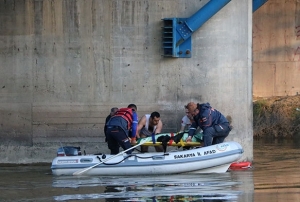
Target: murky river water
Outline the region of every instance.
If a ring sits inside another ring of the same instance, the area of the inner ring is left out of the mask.
[[[254,145],[254,161],[253,168],[241,171],[241,170],[232,171],[222,174],[189,174],[154,176],[116,177],[61,176],[57,177],[51,175],[50,165],[44,166],[30,166],[0,167],[0,201],[91,201],[169,201],[210,201],[214,202],[219,201],[261,201],[265,202],[288,201],[300,201],[300,140],[255,140]]]

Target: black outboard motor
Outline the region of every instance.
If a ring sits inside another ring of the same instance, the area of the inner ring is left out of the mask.
[[[57,156],[77,156],[81,155],[81,152],[80,147],[66,146],[58,148],[57,152]]]

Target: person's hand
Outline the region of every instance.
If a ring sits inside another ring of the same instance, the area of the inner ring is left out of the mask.
[[[186,142],[191,142],[192,141],[192,137],[190,136],[188,136],[186,140]]]
[[[131,138],[131,144],[136,144],[136,138]]]

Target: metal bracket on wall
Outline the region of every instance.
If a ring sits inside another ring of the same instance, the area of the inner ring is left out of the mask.
[[[187,58],[191,58],[192,54],[192,41],[191,37],[194,32],[198,29],[208,20],[228,3],[232,0],[211,0],[206,4],[199,10],[193,15],[189,18],[167,18],[163,19],[163,35],[162,39],[163,55],[164,57]],[[253,8],[253,12],[263,5],[263,4],[269,0],[252,0]]]
[[[228,3],[232,0],[212,0],[205,4],[202,8],[189,18],[166,18],[162,19],[163,21],[163,35],[162,39],[163,55],[164,57],[187,58],[191,58],[192,54],[192,41],[191,37],[194,32],[198,29],[209,19]]]
[[[177,25],[181,24],[187,19],[183,18],[166,18],[162,20],[164,20],[163,33],[163,52],[164,50],[163,56],[166,57],[171,57],[190,58],[191,56],[191,37],[187,37],[188,33],[187,35],[188,30],[182,28],[178,34],[181,36],[179,38],[176,33],[176,29]]]

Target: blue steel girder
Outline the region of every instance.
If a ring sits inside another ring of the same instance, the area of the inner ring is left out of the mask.
[[[185,40],[190,37],[191,37],[192,33],[196,31],[198,29],[207,21],[221,9],[228,3],[232,0],[211,0],[193,15],[185,21],[180,24],[175,28],[177,32],[181,38],[175,44],[179,45]]]
[[[253,0],[253,12],[254,12],[259,8],[265,3],[269,0]]]

